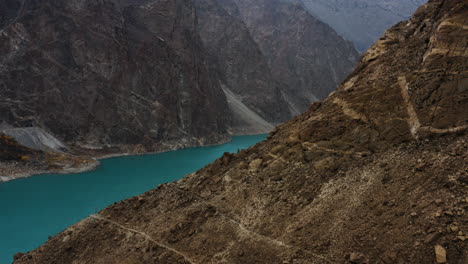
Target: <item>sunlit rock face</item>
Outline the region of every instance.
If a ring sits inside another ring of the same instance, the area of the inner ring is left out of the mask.
[[[179,146],[221,142],[225,140],[230,122],[230,114],[224,94],[216,78],[208,72],[206,59],[197,29],[197,19],[192,1],[81,1],[77,0],[57,1],[9,0],[1,3],[0,60],[0,120],[14,127],[44,127],[64,141],[92,146],[115,145],[140,145],[143,152],[163,148],[162,144],[176,141]]]
[[[381,36],[387,28],[403,20],[407,20],[419,6],[427,2],[427,0],[294,0],[302,2],[308,11],[335,29],[338,33],[354,43],[358,51],[362,52],[366,50]]]

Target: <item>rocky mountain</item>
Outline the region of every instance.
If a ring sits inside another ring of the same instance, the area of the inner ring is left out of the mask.
[[[327,96],[353,68],[357,59],[357,54],[350,44],[337,35],[333,30],[310,15],[302,6],[280,1],[269,1],[195,0],[199,14],[201,38],[208,51],[216,60],[213,71],[218,71],[221,77],[223,89],[237,116],[236,120],[250,119],[252,124],[265,123],[279,123],[305,111],[311,103]],[[247,114],[246,108],[252,110],[253,114]],[[241,110],[238,102],[244,103]],[[256,114],[261,118],[251,118]]]
[[[284,88],[274,79],[265,57],[257,45],[243,21],[236,16],[232,16],[220,5],[219,0],[196,0],[195,3],[197,8],[201,38],[208,52],[213,59],[210,70],[218,74],[222,88],[225,93],[234,115],[233,133],[250,133],[270,131],[273,129],[273,124],[285,121],[291,118],[291,114],[281,92]]]
[[[341,35],[347,39],[352,41],[360,52],[367,50],[373,43],[381,37],[386,29],[394,24],[410,17],[417,7],[427,2],[427,0],[300,0],[304,5],[312,14],[331,26]]]
[[[353,66],[356,52],[330,29],[302,10],[297,12],[293,4],[267,3],[261,16],[270,17],[259,24],[246,23],[235,5],[239,4],[245,11],[245,3],[229,3],[225,0],[186,0],[168,1],[140,0],[68,1],[6,0],[0,4],[0,125],[10,128],[44,129],[72,148],[101,149],[105,152],[139,152],[158,151],[197,145],[220,143],[228,139],[230,134],[264,133],[295,115],[305,111],[310,102],[328,94]],[[295,26],[299,29],[295,37],[286,34]],[[286,50],[276,58],[271,54],[282,47]],[[279,29],[267,38],[261,36],[273,28]],[[283,17],[282,22],[272,25],[274,16]],[[284,19],[288,16],[298,16],[290,23]],[[266,3],[253,1],[257,8]],[[237,14],[228,14],[235,7]],[[248,21],[252,20],[252,15],[244,17]]]
[[[243,0],[221,0],[222,5],[229,11],[231,15],[240,17],[245,23],[256,43],[266,58],[272,74],[277,82],[285,84],[282,93],[291,110],[295,114],[302,113],[309,107],[310,103],[324,98],[337,87],[340,82],[348,75],[355,65],[358,56],[352,45],[336,34],[334,30],[308,13],[300,4],[282,0],[259,0],[255,1]]]
[[[192,1],[79,1],[75,0],[61,1],[10,0],[2,4],[12,8],[1,9],[3,25],[0,34],[0,119],[12,127],[44,127],[65,142],[92,148],[100,148],[104,146],[117,146],[123,150],[128,146],[131,151],[150,151],[166,149],[166,145],[178,146],[218,143],[227,139],[227,130],[230,124],[230,114],[225,97],[215,77],[210,74],[197,28],[197,17]]]
[[[307,112],[280,126],[262,143],[236,154],[226,154],[215,162],[175,183],[166,184],[142,195],[115,204],[65,230],[34,251],[15,255],[15,263],[340,263],[444,263],[463,264],[468,260],[467,232],[468,110],[468,65],[467,61],[468,25],[468,1],[432,0],[417,11],[411,19],[400,23],[388,30],[383,38],[364,54],[357,69],[343,82],[339,89],[324,101],[313,104]]]
[[[50,145],[46,146],[33,141],[29,141],[29,136],[27,142],[18,142],[15,137],[0,133],[0,182],[11,180],[16,178],[25,177],[33,173],[49,172],[66,173],[70,173],[93,168],[99,164],[96,161],[91,159],[67,154],[57,151],[50,151],[50,146],[56,146],[53,140],[49,141]],[[49,135],[43,131],[36,131],[32,129],[27,130],[13,131],[7,131],[17,137],[16,133],[20,133],[19,139],[25,140],[23,133],[27,132],[32,133],[37,137],[48,137]],[[46,148],[46,152],[36,148]],[[34,148],[23,146],[25,145],[29,145]]]

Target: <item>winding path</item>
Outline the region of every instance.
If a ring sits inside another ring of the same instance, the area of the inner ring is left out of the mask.
[[[127,231],[130,232],[138,234],[144,237],[148,240],[163,248],[164,248],[178,255],[183,257],[186,261],[192,264],[197,264],[191,260],[188,256],[181,252],[173,248],[163,244],[157,241],[152,238],[147,234],[141,231],[134,229],[126,227],[116,222],[109,219],[104,218],[98,215],[91,215],[88,217],[102,221],[107,222],[119,228]]]

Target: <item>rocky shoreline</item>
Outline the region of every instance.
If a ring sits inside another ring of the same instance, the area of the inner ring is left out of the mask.
[[[67,162],[59,167],[55,167],[59,164],[54,164],[55,166],[49,169],[39,164],[27,163],[20,161],[0,161],[0,182],[5,182],[34,176],[42,174],[72,174],[85,172],[94,170],[98,168],[101,160],[119,157],[137,155],[151,155],[190,148],[197,147],[206,147],[226,144],[232,140],[232,136],[224,136],[226,137],[221,137],[215,142],[210,142],[206,139],[193,140],[192,142],[188,143],[173,142],[171,143],[163,143],[158,151],[148,151],[150,152],[141,151],[138,146],[125,145],[112,147],[113,151],[97,149],[91,150],[92,149],[75,148],[73,151],[88,154],[81,154],[80,157],[84,162],[80,163],[72,163]]]
[[[65,167],[61,169],[57,170],[56,169],[50,170],[46,170],[22,165],[18,166],[18,163],[0,162],[0,175],[10,175],[8,176],[0,176],[0,182],[6,182],[19,179],[24,178],[30,177],[42,174],[51,174],[49,173],[58,174],[71,174],[78,173],[95,170],[100,164],[99,160],[94,160],[96,162],[76,167]]]

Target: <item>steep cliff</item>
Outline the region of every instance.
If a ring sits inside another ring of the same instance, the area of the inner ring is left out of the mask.
[[[246,123],[261,124],[255,114],[265,121],[273,124],[281,122],[305,111],[311,102],[327,96],[352,69],[357,59],[357,54],[351,45],[336,35],[333,29],[318,21],[305,11],[302,6],[282,1],[270,1],[196,0],[200,24],[201,37],[205,46],[215,60],[213,70],[219,73],[222,84],[237,120],[247,119]],[[245,105],[240,109],[239,102]]]
[[[351,69],[356,57],[355,51],[331,29],[318,21],[296,5],[277,1],[267,2],[255,1],[251,4],[259,12],[258,17],[246,12],[248,3],[225,0],[170,1],[130,0],[123,1],[107,0],[98,2],[71,0],[63,1],[10,0],[1,2],[0,19],[0,122],[13,127],[41,127],[71,146],[93,149],[113,147],[113,152],[141,152],[165,150],[188,146],[218,143],[227,139],[229,132],[236,134],[262,133],[271,130],[273,126],[305,111],[310,102],[327,95]]]
[[[262,143],[234,155],[225,155],[214,163],[176,183],[167,184],[140,196],[117,203],[69,228],[32,252],[16,255],[15,263],[341,263],[466,263],[468,258],[467,233],[468,109],[468,65],[467,61],[468,25],[468,1],[433,0],[419,9],[412,18],[393,27],[362,58],[358,67],[336,92],[322,102],[313,104],[307,112],[280,126]]]
[[[0,182],[10,180],[16,178],[27,176],[32,173],[49,172],[76,172],[78,168],[87,169],[97,166],[97,162],[94,160],[78,157],[59,152],[47,152],[40,150],[26,147],[12,137],[0,132]],[[49,149],[49,146],[56,146],[54,141],[43,131],[32,129],[28,132],[32,134],[35,138],[30,135],[21,135],[21,139],[29,141],[31,145]],[[49,141],[50,145],[43,145],[43,140]],[[37,142],[30,141],[30,138],[37,139]],[[18,131],[8,131],[11,133],[18,133]],[[27,131],[20,131],[21,134]]]
[[[207,70],[207,63],[197,29],[197,19],[192,1],[110,1],[82,1],[74,0],[60,1],[10,0],[1,4],[7,8],[2,10],[2,25],[0,36],[0,120],[14,127],[41,127],[47,129],[62,140],[73,145],[96,148],[107,146],[116,146],[123,151],[151,151],[193,145],[221,142],[227,138],[227,130],[231,121],[225,97],[216,79]]]
[[[228,0],[221,1],[233,15],[237,14],[245,22],[253,38],[266,58],[272,74],[277,82],[285,84],[286,89],[282,90],[283,95],[294,112],[302,113],[307,109],[310,103],[324,98],[337,87],[340,82],[351,72],[358,58],[357,53],[351,43],[346,41],[341,37],[330,27],[309,14],[300,3],[281,0],[258,0],[254,1],[244,0],[234,0],[236,7]]]
[[[249,31],[244,22],[237,17],[231,15],[219,4],[218,0],[196,0],[201,38],[212,59],[210,70],[218,74],[222,87],[225,92],[231,107],[234,116],[233,133],[266,132],[273,130],[273,125],[290,119],[292,115],[289,110],[288,105],[281,93],[282,87],[273,77],[266,59],[251,36]]]
[[[385,30],[392,25],[410,17],[417,7],[427,2],[427,0],[300,0],[304,5],[312,14],[331,26],[341,35],[347,39],[353,41],[358,50],[362,52],[368,49],[376,40],[382,36]]]

